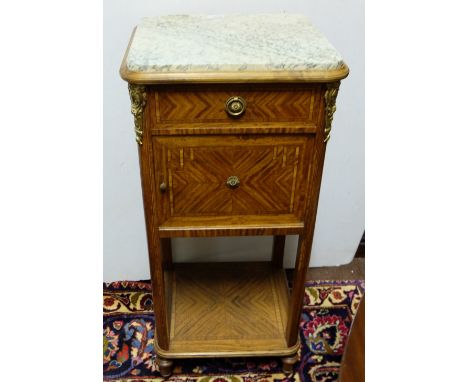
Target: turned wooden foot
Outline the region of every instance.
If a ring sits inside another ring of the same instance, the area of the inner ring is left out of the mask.
[[[158,363],[160,374],[164,377],[169,377],[172,373],[173,361],[168,359],[162,358],[158,358]]]
[[[294,355],[289,357],[286,357],[282,358],[282,367],[283,371],[285,374],[289,374],[293,373],[294,364],[297,362],[298,358],[297,354]]]

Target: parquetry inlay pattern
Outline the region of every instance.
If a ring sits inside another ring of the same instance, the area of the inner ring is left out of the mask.
[[[191,215],[273,213],[290,213],[294,211],[294,198],[299,158],[301,154],[300,146],[253,146],[244,148],[233,146],[221,147],[167,148],[167,171],[169,180],[170,208],[172,216]],[[238,188],[232,189],[226,186],[226,181],[229,176],[236,176],[241,180]]]
[[[171,335],[172,339],[184,341],[240,339],[263,339],[268,340],[283,336],[285,324],[280,313],[280,297],[274,279],[275,275],[270,269],[252,264],[251,268],[231,266],[231,273],[214,273],[208,265],[205,269],[197,267],[196,272],[190,267],[178,269],[175,284],[175,295],[172,331]]]
[[[171,121],[195,122],[208,121],[224,121],[230,119],[224,109],[226,100],[234,94],[231,92],[214,91],[210,92],[183,92],[169,91],[159,93],[160,121],[164,122]],[[313,94],[309,91],[300,92],[296,91],[251,91],[238,93],[247,101],[246,111],[241,120],[270,121],[292,121],[305,120],[309,118],[311,102],[313,102]]]

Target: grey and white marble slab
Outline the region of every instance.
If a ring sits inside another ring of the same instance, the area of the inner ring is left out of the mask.
[[[148,18],[144,18],[137,28],[127,56],[127,67],[130,71],[143,72],[197,72],[220,71],[273,71],[277,70],[298,71],[331,70],[340,68],[344,64],[341,56],[322,34],[308,20],[305,16],[289,14],[254,14],[250,15],[172,15]]]

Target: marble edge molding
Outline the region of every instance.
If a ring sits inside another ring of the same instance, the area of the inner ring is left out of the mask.
[[[232,83],[255,82],[329,82],[338,81],[347,77],[349,73],[349,68],[345,63],[337,69],[327,70],[287,71],[282,70],[258,71],[222,71],[200,72],[138,72],[129,70],[127,66],[127,58],[137,27],[134,27],[133,31],[120,67],[120,74],[121,78],[129,83],[136,84],[149,84],[192,83]]]

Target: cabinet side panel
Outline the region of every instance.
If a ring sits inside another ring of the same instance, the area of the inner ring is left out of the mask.
[[[150,87],[146,87],[146,96],[147,101],[143,118],[143,136],[142,143],[139,147],[140,170],[145,214],[146,228],[148,245],[150,269],[152,284],[157,339],[159,347],[163,349],[169,349],[168,327],[165,286],[163,267],[163,260],[161,250],[160,240],[157,228],[157,211],[155,211],[156,202],[155,175],[153,160],[153,151],[150,127],[156,114],[148,111],[154,110],[154,90]]]
[[[304,229],[303,233],[299,238],[293,282],[289,311],[289,317],[286,332],[286,337],[289,347],[297,341],[298,329],[303,300],[305,279],[310,259],[312,243],[314,232],[317,208],[319,199],[321,180],[326,149],[325,134],[326,121],[325,114],[325,97],[326,85],[323,84],[319,107],[315,109],[319,111],[319,123],[311,159],[310,163],[308,189],[307,193],[308,197],[306,203],[305,210]]]

